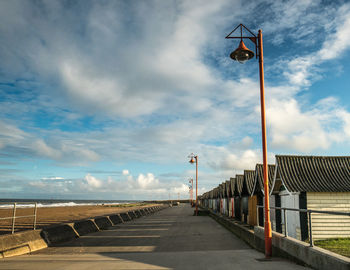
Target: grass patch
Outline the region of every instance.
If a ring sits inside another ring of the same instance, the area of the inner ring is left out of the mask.
[[[336,253],[350,258],[350,238],[336,238],[338,239],[319,240],[314,243],[317,246],[328,250]]]

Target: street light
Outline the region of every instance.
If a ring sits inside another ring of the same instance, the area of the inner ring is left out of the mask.
[[[189,163],[194,164],[192,163],[196,163],[196,195],[195,208],[195,212],[196,214],[194,215],[198,216],[198,195],[197,197],[198,191],[198,156],[192,153],[188,156],[189,159],[190,157],[190,159]]]
[[[256,58],[260,57],[259,58],[259,66],[260,88],[261,117],[262,133],[263,162],[264,180],[265,208],[265,222],[264,226],[265,238],[265,254],[266,258],[271,257],[272,253],[272,236],[270,218],[269,195],[268,176],[267,153],[266,130],[265,108],[264,85],[263,57],[263,49],[262,30],[258,30],[258,36],[257,36],[245,26],[243,24],[239,24],[230,34],[226,35],[226,39],[240,39],[240,43],[238,48],[231,53],[230,56],[233,60],[243,63],[250,59],[254,56],[254,53],[245,46],[243,39],[247,39],[253,42],[255,46]],[[240,29],[240,36],[231,36],[239,27]],[[249,32],[250,36],[243,36],[243,28]]]

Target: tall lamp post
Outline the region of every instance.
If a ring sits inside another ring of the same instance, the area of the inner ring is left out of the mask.
[[[253,42],[255,46],[255,52],[256,58],[259,58],[259,66],[260,88],[261,117],[262,133],[263,163],[264,179],[265,208],[265,221],[264,225],[265,239],[265,254],[266,258],[271,257],[272,253],[272,236],[270,218],[269,195],[268,176],[267,153],[266,130],[265,107],[264,84],[263,57],[263,47],[262,30],[259,30],[257,36],[245,26],[243,24],[239,24],[231,33],[226,36],[226,39],[240,39],[240,43],[237,49],[232,52],[229,56],[234,60],[243,63],[250,59],[254,57],[254,52],[248,49],[244,44],[243,39],[247,39]],[[237,29],[240,29],[240,36],[231,36]],[[247,30],[250,36],[243,36],[243,29]]]
[[[195,212],[196,214],[194,215],[198,216],[198,155],[196,155],[192,153],[188,156],[190,159],[189,163],[194,164],[192,163],[196,163],[196,195],[195,208]]]

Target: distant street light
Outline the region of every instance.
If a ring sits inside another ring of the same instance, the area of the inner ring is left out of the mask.
[[[190,178],[189,181],[190,186],[189,187],[190,199],[190,203],[192,207],[193,205],[193,178]]]
[[[254,53],[245,46],[243,39],[248,39],[254,43],[256,51],[256,57],[259,58],[260,93],[261,113],[262,137],[263,159],[264,183],[265,205],[265,222],[264,226],[265,238],[265,254],[266,258],[271,257],[272,253],[272,236],[270,218],[269,194],[268,177],[267,153],[266,130],[265,108],[264,85],[263,57],[263,49],[262,30],[258,30],[258,37],[254,34],[246,27],[242,24],[239,24],[228,36],[227,34],[226,39],[240,39],[240,43],[238,48],[231,53],[230,56],[233,60],[243,63],[250,59],[254,56]],[[240,29],[240,36],[231,36],[239,27]],[[243,28],[249,32],[252,36],[243,36]]]
[[[192,153],[188,156],[190,159],[190,161],[189,161],[191,164],[196,163],[196,194],[195,211],[197,217],[198,215],[198,156]]]

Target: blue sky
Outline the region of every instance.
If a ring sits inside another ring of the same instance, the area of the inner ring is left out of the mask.
[[[107,199],[161,199],[188,197],[188,179],[195,176],[195,168],[188,163],[187,156],[192,152],[199,155],[199,169],[200,193],[210,189],[245,169],[253,169],[261,159],[258,62],[254,59],[243,65],[232,61],[228,56],[238,45],[236,41],[224,39],[226,35],[241,22],[255,32],[262,28],[264,39],[265,79],[269,162],[274,163],[274,154],[348,155],[350,148],[350,5],[348,1],[227,1],[13,1],[0,1],[0,197],[7,198]],[[245,42],[253,50],[252,44]]]

